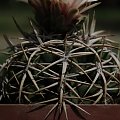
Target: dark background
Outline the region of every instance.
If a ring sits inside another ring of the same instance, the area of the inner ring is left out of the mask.
[[[120,4],[120,0],[98,0],[103,3],[101,4],[104,8],[106,6],[109,7],[116,7],[117,5],[117,8]],[[0,6],[2,6],[5,5],[3,6],[9,5],[15,3],[16,0],[1,0],[0,4],[1,2]]]
[[[0,32],[16,32],[16,29],[14,25],[12,20],[12,16],[14,16],[20,23],[22,27],[27,28],[27,22],[26,18],[32,16],[32,13],[30,8],[25,4],[19,3],[21,2],[16,2],[16,0],[1,0],[0,5]],[[97,7],[95,8],[96,12],[97,26],[98,29],[104,29],[108,31],[113,31],[117,32],[120,31],[120,0],[97,0],[101,2],[101,4]],[[8,30],[11,29],[10,31]]]
[[[18,0],[0,0],[0,40],[3,33],[4,33],[12,35],[19,35],[19,33],[13,21],[12,16],[15,18],[21,27],[22,28],[27,31],[31,30],[29,28],[28,16],[29,17],[33,17],[33,14],[31,8],[26,4],[24,4],[20,2],[15,2]],[[96,25],[98,30],[100,30],[102,29],[108,32],[109,33],[114,33],[118,35],[117,40],[120,41],[119,38],[120,40],[120,0],[97,0],[102,3],[98,6],[94,8],[96,12],[96,21],[97,21]]]

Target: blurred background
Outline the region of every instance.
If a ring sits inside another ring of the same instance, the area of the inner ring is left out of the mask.
[[[12,16],[16,19],[20,26],[25,30],[29,30],[28,18],[33,16],[31,8],[25,4],[18,2],[15,1],[17,0],[1,0],[0,5],[0,50],[5,48],[7,45],[5,41],[4,42],[3,34],[7,34],[10,39],[16,43],[17,42],[18,42],[15,37],[18,36],[20,36],[20,34],[15,25],[13,21]],[[97,28],[99,30],[103,29],[107,31],[107,33],[111,33],[116,35],[113,39],[118,41],[120,44],[120,0],[97,0],[101,2],[101,4],[97,7],[95,9],[96,13],[96,17],[97,23],[96,22]]]

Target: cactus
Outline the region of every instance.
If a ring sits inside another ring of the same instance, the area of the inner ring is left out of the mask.
[[[66,104],[69,104],[83,111],[88,114],[90,114],[79,106],[79,104],[114,104],[119,103],[119,96],[120,80],[119,82],[120,63],[118,55],[119,50],[116,43],[108,38],[109,35],[104,34],[104,31],[95,31],[95,22],[96,24],[95,16],[95,12],[91,20],[88,14],[83,15],[84,17],[78,16],[78,14],[82,15],[77,12],[77,18],[75,17],[77,22],[73,24],[73,21],[70,26],[63,24],[67,29],[55,28],[47,30],[43,23],[44,31],[41,27],[40,23],[32,19],[29,20],[29,22],[33,31],[32,33],[27,33],[22,30],[14,18],[13,19],[16,25],[22,34],[24,41],[17,45],[13,45],[6,35],[4,35],[5,39],[9,43],[11,50],[9,53],[11,53],[10,57],[6,61],[0,68],[1,81],[0,79],[1,90],[0,103],[15,103],[38,104],[54,104],[53,108],[50,111],[46,116],[46,119],[55,108],[59,107],[59,112],[64,111],[66,116],[66,120],[68,119],[66,108]],[[42,0],[34,0],[36,1],[29,0],[31,5],[37,10],[43,10],[43,8],[40,8],[41,3],[43,6]],[[80,8],[79,12],[86,10],[99,3],[87,4],[86,0],[83,0],[82,11]],[[57,0],[53,0],[55,5],[61,5]],[[49,5],[51,0],[44,0],[47,1]],[[37,16],[40,20],[40,16],[35,12]],[[73,25],[72,29],[69,28]],[[87,7],[84,5],[88,5]]]

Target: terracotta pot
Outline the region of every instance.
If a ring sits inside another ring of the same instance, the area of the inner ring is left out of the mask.
[[[86,114],[83,112],[79,111],[79,114],[77,110],[77,112],[68,105],[67,106],[68,116],[69,120],[120,120],[120,105],[80,105],[80,107],[81,107],[91,114],[91,115]],[[40,109],[34,111],[30,111],[32,110],[37,106],[33,105],[21,105],[15,104],[13,105],[8,104],[4,105],[0,105],[0,120],[43,120],[45,116],[50,109],[53,105],[49,105],[44,107],[42,106],[41,105]],[[53,113],[49,116],[47,120],[57,120],[55,119],[54,118],[54,113],[56,111],[53,111]],[[59,120],[66,120],[65,118],[65,114],[63,113],[60,118]]]

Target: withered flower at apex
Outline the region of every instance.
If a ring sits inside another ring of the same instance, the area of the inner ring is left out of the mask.
[[[50,34],[65,34],[71,30],[72,30],[73,26],[75,26],[77,22],[79,22],[84,19],[84,13],[89,9],[93,7],[94,7],[100,3],[96,2],[98,3],[91,3],[96,1],[98,0],[28,0],[28,2],[33,8],[35,12],[35,18],[37,25],[47,33]]]

